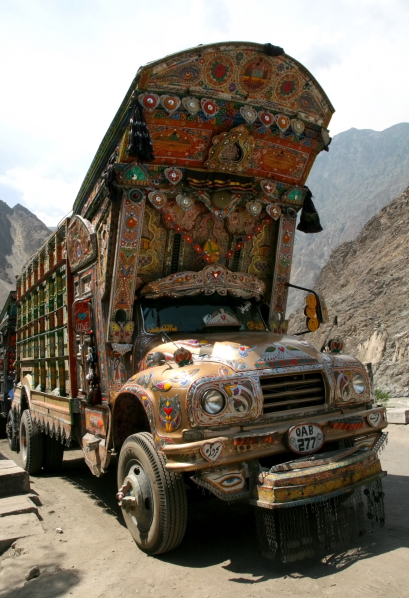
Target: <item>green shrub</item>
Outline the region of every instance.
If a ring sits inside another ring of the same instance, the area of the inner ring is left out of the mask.
[[[391,398],[392,398],[390,393],[386,391],[384,391],[380,389],[375,389],[375,402],[378,403],[382,404],[383,406],[387,406],[387,404]]]

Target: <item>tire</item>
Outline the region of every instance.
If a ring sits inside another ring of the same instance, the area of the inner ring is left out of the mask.
[[[170,551],[177,547],[183,539],[185,533],[187,520],[187,503],[186,494],[183,478],[180,474],[167,471],[165,467],[166,462],[165,458],[157,453],[151,434],[146,432],[133,435],[127,438],[122,447],[118,463],[118,485],[120,492],[127,478],[128,488],[123,491],[122,510],[126,524],[134,540],[140,549],[149,555],[159,555]],[[132,501],[134,496],[138,497],[136,509],[126,501]]]
[[[18,441],[15,420],[16,416],[13,410],[10,409],[9,414],[8,412],[7,419],[6,430],[8,442],[10,450],[14,451],[18,451]]]
[[[25,410],[22,415],[20,425],[20,448],[23,467],[30,475],[38,473],[42,467],[44,456],[44,436],[40,429],[32,420],[29,410]]]
[[[44,440],[44,458],[43,462],[44,470],[48,473],[53,473],[58,472],[61,468],[63,459],[64,451],[64,446],[58,439],[45,435]]]

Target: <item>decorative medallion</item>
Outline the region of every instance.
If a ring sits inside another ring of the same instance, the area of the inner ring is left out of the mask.
[[[183,173],[180,169],[173,167],[169,167],[171,168],[166,168],[164,171],[165,176],[169,182],[173,185],[175,185],[181,181],[183,177]]]
[[[177,365],[178,363],[179,367],[182,367],[193,363],[192,358],[192,354],[188,349],[181,347],[175,351],[174,355],[174,359]]]
[[[159,411],[159,416],[160,422],[163,428],[168,432],[174,432],[180,426],[182,418],[181,417],[181,413],[178,395],[176,395],[173,397],[163,397],[160,394]]]
[[[200,103],[198,99],[190,96],[189,96],[182,99],[182,103],[185,108],[191,115],[196,115],[198,111],[199,113],[200,107]]]
[[[258,115],[260,121],[264,126],[269,127],[275,122],[275,119],[274,115],[266,111],[260,111],[259,110]]]
[[[179,206],[186,212],[190,210],[194,204],[194,200],[188,196],[184,194],[178,194],[176,197],[176,201]]]
[[[286,116],[281,114],[277,115],[276,116],[276,122],[280,130],[283,132],[287,130],[291,123],[290,119]]]
[[[138,98],[140,103],[143,107],[143,108],[149,112],[153,112],[158,105],[160,101],[160,99],[158,95],[153,93],[141,93],[143,94],[139,94]]]
[[[251,201],[246,203],[246,208],[249,213],[253,216],[255,217],[259,215],[262,209],[262,206],[260,202],[256,201]]]
[[[323,429],[318,424],[310,423],[302,423],[290,428],[287,435],[288,444],[290,449],[297,454],[311,454],[319,451],[323,446],[325,439]]]
[[[202,99],[201,102],[201,106],[204,113],[207,117],[215,117],[219,110],[219,108],[215,101],[208,99]]]
[[[345,344],[342,340],[338,339],[330,339],[327,344],[328,348],[331,353],[338,354],[342,353],[345,346]]]
[[[255,141],[248,131],[244,124],[234,128],[228,133],[222,133],[216,136],[212,140],[214,147],[210,149],[209,158],[206,165],[209,170],[214,170],[234,172],[242,172],[246,170],[254,149]]]
[[[169,114],[173,114],[179,107],[181,103],[181,99],[176,96],[162,95],[160,100],[162,105]]]
[[[286,214],[291,218],[295,219],[297,216],[297,212],[294,208],[288,207],[285,210]]]
[[[148,197],[149,201],[153,204],[155,208],[160,209],[164,207],[167,201],[167,198],[165,194],[155,191],[153,191],[149,193]]]
[[[121,179],[122,184],[129,186],[134,186],[135,184],[142,185],[147,185],[149,181],[149,178],[145,170],[141,165],[137,164],[132,164],[122,172]]]
[[[380,411],[375,411],[377,412],[372,412],[367,416],[367,420],[371,427],[375,428],[375,429],[379,428],[382,423],[384,420],[384,416],[382,412]]]
[[[276,85],[275,90],[276,97],[279,98],[291,99],[298,91],[300,83],[298,76],[295,73],[291,74],[284,74],[280,79]]]
[[[266,206],[266,210],[270,217],[275,221],[279,219],[281,215],[281,207],[277,204],[270,204]]]
[[[287,190],[282,196],[281,201],[285,203],[289,203],[293,204],[302,205],[304,197],[304,192],[302,188],[295,186]]]
[[[276,188],[276,184],[274,181],[266,180],[261,180],[260,182],[260,186],[262,190],[267,196],[271,196],[274,192]]]
[[[259,93],[269,85],[272,74],[272,66],[268,58],[261,55],[257,54],[243,65],[240,75],[241,83],[242,87],[251,94]]]
[[[246,105],[240,108],[240,112],[243,118],[250,124],[254,123],[257,118],[257,112],[250,106]]]
[[[301,135],[304,131],[305,130],[305,126],[304,122],[298,119],[292,119],[291,122],[291,127],[294,133],[298,134],[296,135]]]
[[[204,74],[207,82],[211,88],[216,88],[224,86],[229,83],[233,76],[234,72],[234,65],[232,60],[225,54],[218,54],[216,58],[213,53],[203,68]]]
[[[218,441],[214,442],[206,442],[202,444],[200,448],[200,452],[204,459],[211,463],[211,464],[215,464],[221,457],[225,447],[223,441]]]

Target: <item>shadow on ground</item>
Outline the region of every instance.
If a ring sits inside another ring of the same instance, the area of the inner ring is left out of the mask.
[[[188,524],[185,539],[176,550],[156,558],[173,565],[195,569],[205,568],[222,562],[224,568],[232,573],[231,581],[238,583],[258,583],[266,580],[289,576],[298,578],[305,577],[316,579],[330,575],[349,567],[359,560],[365,559],[404,547],[409,547],[409,519],[407,514],[405,497],[409,496],[409,476],[388,475],[384,480],[386,515],[386,525],[382,530],[376,529],[359,540],[359,544],[341,553],[329,555],[324,559],[314,561],[310,559],[289,564],[282,564],[270,561],[260,555],[256,531],[254,508],[248,505],[239,503],[230,505],[216,499],[198,500],[195,494],[195,500],[189,502]],[[120,525],[124,525],[121,513],[115,499],[116,487],[116,466],[112,464],[107,474],[98,479],[92,476],[82,459],[75,459],[64,461],[63,478],[90,495],[104,511],[117,518]]]

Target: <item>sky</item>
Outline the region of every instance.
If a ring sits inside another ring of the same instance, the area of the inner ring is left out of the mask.
[[[148,2],[139,0],[0,0],[0,198],[12,207],[18,202],[27,207],[49,226],[55,226],[70,210],[93,157],[139,66],[181,50],[203,44],[224,41],[248,41],[278,45],[308,68],[325,90],[336,110],[330,125],[331,136],[350,128],[383,130],[395,124],[409,121],[409,78],[407,73],[409,58],[409,0],[181,0]]]

